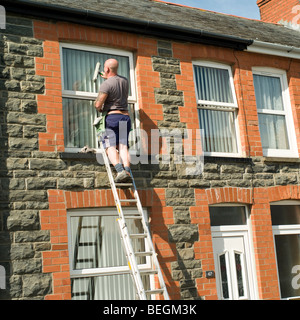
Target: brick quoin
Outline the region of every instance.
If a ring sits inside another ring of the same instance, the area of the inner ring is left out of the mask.
[[[299,0],[257,0],[257,4],[260,10],[261,20],[265,22],[277,23],[281,21],[292,22],[299,25],[300,23],[300,4]]]

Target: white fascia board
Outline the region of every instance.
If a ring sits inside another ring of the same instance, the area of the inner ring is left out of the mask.
[[[279,56],[284,57],[298,59],[300,59],[300,48],[289,46],[277,44],[258,41],[254,40],[253,44],[249,46],[248,47],[246,51],[256,53]]]

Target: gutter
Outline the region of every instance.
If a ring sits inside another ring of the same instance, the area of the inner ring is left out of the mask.
[[[99,28],[103,28],[149,36],[157,37],[180,41],[205,44],[224,47],[239,50],[244,50],[254,42],[252,40],[218,34],[195,29],[166,24],[157,23],[149,20],[148,21],[101,13],[85,9],[79,9],[46,3],[39,3],[28,0],[17,0],[13,1],[3,0],[0,4],[4,6],[7,13],[12,13],[21,15],[67,22],[85,25]]]
[[[259,53],[263,54],[272,55],[289,58],[300,59],[300,48],[296,47],[277,44],[258,41],[254,40],[252,45],[248,46],[247,50],[248,52]]]

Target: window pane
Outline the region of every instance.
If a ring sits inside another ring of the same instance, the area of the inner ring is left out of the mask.
[[[268,114],[259,114],[259,125],[260,133],[262,141],[262,147],[268,149],[289,149],[289,144],[286,125],[285,116],[272,115]]]
[[[133,281],[130,274],[120,274],[118,275],[113,275],[93,277],[75,278],[71,279],[72,295],[72,300],[136,300],[136,292]],[[142,280],[144,285],[145,290],[150,290],[149,277],[142,276]]]
[[[245,207],[227,207],[223,206],[225,207],[210,207],[209,210],[210,214],[211,226],[217,226],[236,225],[246,225],[247,221],[246,216]]]
[[[254,75],[254,81],[256,100],[257,105],[257,109],[280,110],[284,110],[282,95],[282,89],[280,81],[280,78],[276,77],[256,75]]]
[[[92,277],[72,279],[72,300],[134,300],[135,296],[135,292],[133,282],[129,273],[122,275],[112,275],[108,276]]]
[[[138,150],[137,145],[137,132],[136,121],[135,108],[135,104],[131,103],[132,104],[128,104],[128,110],[131,121],[131,130],[129,134],[129,148],[131,148],[131,150]]]
[[[295,281],[297,275],[295,273],[292,269],[298,269],[294,267],[300,265],[300,234],[292,234],[288,235],[275,235],[276,253],[280,284],[281,296],[283,298],[293,297],[300,296],[300,291],[299,282]],[[295,282],[297,282],[295,286]]]
[[[130,75],[129,58],[125,56],[114,55],[88,51],[84,50],[80,50],[67,48],[63,48],[63,54],[64,90],[79,91],[98,93],[100,85],[104,80],[100,76],[95,84],[92,79],[97,61],[101,63],[101,70],[103,70],[104,64],[106,60],[110,58],[114,58],[118,60],[119,64],[118,74],[127,78],[130,82]],[[131,89],[129,89],[129,97],[131,94]]]
[[[300,205],[271,205],[271,211],[272,225],[285,225],[300,224]]]
[[[236,272],[238,289],[238,293],[239,297],[243,297],[244,295],[244,289],[243,278],[243,274],[244,270],[241,268],[243,268],[242,261],[242,254],[240,253],[235,253],[234,256],[235,256],[235,260]]]
[[[200,129],[204,129],[204,137],[202,137],[202,146],[205,152],[214,152],[233,153],[237,153],[237,146],[235,125],[234,118],[234,112],[229,112],[212,110],[204,109],[198,109],[198,113],[200,124]]]
[[[230,86],[230,81],[229,74],[228,70],[209,67],[198,66],[194,66],[195,79],[196,83],[196,88],[199,100],[202,100],[218,102],[233,103],[233,99],[232,92]]]
[[[92,148],[96,148],[96,131],[93,125],[94,120],[97,116],[97,112],[93,105],[93,101],[87,100],[73,99],[67,98],[63,98],[63,111],[64,131],[64,135],[65,147],[70,148],[81,148],[87,145]]]
[[[227,273],[227,269],[226,258],[225,254],[221,254],[223,255],[220,255],[219,260],[221,273],[222,289],[223,299],[229,299],[229,289]]]
[[[74,270],[123,266],[127,266],[127,261],[124,253],[116,220],[116,216],[85,216],[83,217],[71,217],[71,223],[73,266]],[[132,221],[127,223],[129,233],[143,233],[141,223]],[[145,251],[144,240],[142,239],[135,239],[132,241],[134,252]],[[140,257],[136,260],[138,264],[143,264],[147,261],[145,257]]]

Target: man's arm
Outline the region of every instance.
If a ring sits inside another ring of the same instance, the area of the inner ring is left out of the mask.
[[[103,105],[106,100],[108,96],[108,94],[101,92],[100,91],[96,100],[95,99],[94,105],[97,110],[97,111],[101,112],[102,110]]]

